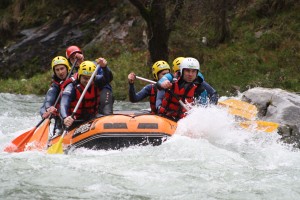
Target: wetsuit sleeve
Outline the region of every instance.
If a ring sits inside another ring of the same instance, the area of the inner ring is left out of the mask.
[[[157,110],[160,106],[161,106],[163,98],[165,95],[165,90],[157,90],[156,105]]]
[[[173,81],[174,76],[170,73],[166,74],[156,83],[156,85],[158,89],[162,89],[161,86],[161,85],[164,81],[169,80],[170,82],[174,82]]]
[[[112,73],[108,67],[104,67],[106,68],[102,68],[102,74],[99,74],[99,70],[98,73],[95,77],[95,85],[98,87],[102,88],[107,84],[108,84],[113,80],[113,76]]]
[[[40,115],[43,115],[49,107],[53,106],[60,92],[60,89],[58,85],[54,84],[53,83],[47,92],[42,106],[40,109]]]
[[[75,89],[75,88],[73,84],[68,84],[70,85],[67,85],[62,94],[61,100],[60,103],[60,114],[62,118],[63,119],[70,115],[72,113],[68,113],[68,110],[73,99],[75,99],[75,94],[76,96]]]
[[[137,102],[138,102],[149,96],[150,96],[151,92],[152,85],[151,84],[147,85],[141,90],[137,93],[135,93],[135,91],[134,84],[129,84],[129,98],[132,103]]]
[[[208,95],[209,101],[211,104],[215,104],[215,106],[218,102],[218,98],[219,98],[217,91],[205,81],[203,81],[202,84],[204,88],[205,89],[206,89]]]
[[[109,67],[107,66],[103,68],[99,67],[98,72],[97,70],[97,75],[101,75],[105,77],[106,80],[109,84],[113,79],[113,75]]]
[[[208,104],[207,99],[207,92],[204,88],[203,86],[199,86],[203,88],[201,91],[201,93],[199,92],[198,94],[198,91],[196,97],[195,95],[196,101],[196,103],[200,105],[206,105]]]

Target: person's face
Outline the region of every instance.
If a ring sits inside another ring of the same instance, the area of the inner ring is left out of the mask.
[[[80,83],[85,87],[87,84],[90,78],[90,76],[82,75],[80,75]]]
[[[81,54],[78,52],[74,52],[76,53],[71,54],[69,58],[70,61],[72,65],[75,63],[76,58],[76,54]],[[77,62],[75,67],[79,68],[80,65],[83,61],[83,59],[77,59]]]
[[[170,72],[170,70],[166,69],[161,71],[158,73],[158,80],[159,80],[166,74]]]
[[[183,78],[186,82],[190,82],[189,83],[194,81],[195,80],[197,76],[198,70],[194,69],[184,69],[183,72]]]
[[[67,77],[68,71],[66,66],[62,64],[58,64],[60,65],[56,65],[54,68],[54,72],[57,77],[62,80],[63,80]]]

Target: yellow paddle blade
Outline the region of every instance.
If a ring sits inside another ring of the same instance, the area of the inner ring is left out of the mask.
[[[222,106],[228,107],[229,110],[227,111],[231,114],[234,115],[247,119],[251,120],[255,118],[258,112],[257,107],[249,103],[240,100],[232,99],[226,99],[228,100],[220,101],[218,104]]]
[[[61,136],[59,140],[56,144],[54,144],[50,147],[48,148],[47,153],[52,154],[63,154],[63,148],[62,144],[63,140],[63,136]]]
[[[274,122],[262,121],[243,121],[245,122],[240,122],[239,125],[244,128],[254,128],[254,129],[266,132],[271,133],[277,130],[279,126],[279,124]]]

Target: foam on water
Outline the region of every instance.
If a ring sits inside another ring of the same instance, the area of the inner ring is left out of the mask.
[[[98,151],[83,149],[78,149],[67,155],[50,155],[43,152],[27,152],[12,154],[0,151],[0,199],[252,199],[299,199],[300,195],[300,152],[279,142],[280,136],[275,133],[266,133],[259,131],[244,129],[237,124],[233,116],[229,115],[225,109],[212,106],[208,108],[197,107],[193,108],[187,117],[179,121],[175,135],[160,146],[154,146],[132,147],[120,150]],[[13,126],[11,118],[0,112],[1,121],[0,131],[0,148],[24,130],[23,124],[15,124],[15,131],[9,131],[8,127]],[[29,116],[21,115],[15,116],[18,121],[24,120],[27,127],[33,127],[40,119],[36,112],[40,105],[35,103],[31,108]],[[131,104],[126,102],[121,102],[116,106],[121,109],[130,108]],[[139,109],[144,109],[146,104],[135,104],[134,106],[140,105]],[[5,129],[1,128],[3,124],[7,125]],[[14,116],[13,112],[8,114]]]

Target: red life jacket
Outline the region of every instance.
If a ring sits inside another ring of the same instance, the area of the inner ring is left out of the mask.
[[[88,90],[86,92],[83,99],[78,108],[75,114],[75,118],[78,119],[88,120],[89,119],[95,116],[97,113],[100,101],[100,89],[98,88],[92,83],[92,84]],[[84,88],[81,84],[77,84],[76,86],[75,84],[76,98],[70,103],[69,113],[72,113],[84,89]]]
[[[64,81],[60,85],[61,90],[65,90],[63,89],[70,83],[75,83],[78,77],[78,73],[75,73],[74,75]]]
[[[54,76],[54,78],[52,78],[52,81],[51,86],[54,87],[55,87],[55,85],[60,88],[60,91],[63,91],[66,86],[70,83],[71,83],[75,84],[78,74],[77,72],[76,74],[73,74],[75,75],[71,77],[64,81],[62,81],[61,79],[58,79],[58,77]],[[60,103],[58,102],[60,102],[59,100],[55,107],[58,110],[60,107]],[[59,114],[60,113],[56,112],[51,115],[55,116],[58,116]],[[61,95],[59,91],[59,94],[58,94],[56,98],[61,98],[61,96],[59,97],[58,95]],[[60,82],[57,81],[60,80],[61,80]]]
[[[170,90],[166,90],[165,96],[162,101],[161,107],[159,108],[158,113],[164,115],[173,119],[177,121],[178,120],[186,116],[186,114],[187,110],[186,110],[180,105],[179,100],[179,99],[184,103],[192,103],[194,102],[194,98],[195,92],[199,85],[194,83],[191,83],[186,89],[184,88],[180,88],[177,80],[174,84],[173,82],[172,88]],[[169,91],[172,90],[173,92]]]
[[[151,88],[149,100],[150,104],[151,112],[152,114],[156,114],[157,112],[156,106],[155,103],[156,105],[157,90],[156,86],[153,84],[151,84],[152,88]]]

